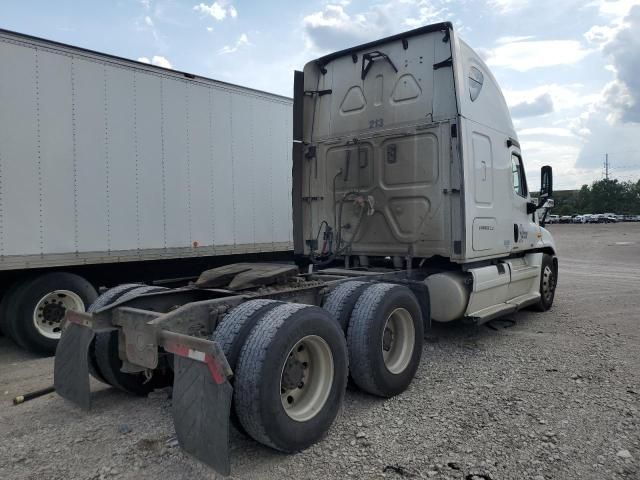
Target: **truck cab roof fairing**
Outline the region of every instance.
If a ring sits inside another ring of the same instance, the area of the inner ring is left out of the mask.
[[[397,40],[402,41],[407,40],[411,37],[427,33],[439,31],[453,31],[453,26],[451,22],[442,22],[439,23],[428,25],[405,32],[380,39],[370,42],[345,49],[326,55],[315,60],[313,62],[321,68],[325,66],[333,60],[362,50],[368,49]]]
[[[464,117],[475,122],[483,124],[503,133],[507,137],[517,141],[517,136],[511,118],[510,112],[498,83],[490,69],[478,54],[465,42],[457,36],[454,36],[454,58],[456,62],[456,83],[460,113]],[[482,84],[479,92],[474,91],[477,87],[477,71],[482,74]]]

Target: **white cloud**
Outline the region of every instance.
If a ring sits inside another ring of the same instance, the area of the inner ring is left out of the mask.
[[[345,1],[334,1],[323,6],[322,10],[311,13],[303,18],[303,24],[308,46],[316,47],[322,51],[340,49],[426,24],[448,19],[447,0],[399,0],[394,2],[384,2],[374,3],[359,11],[353,12],[348,11],[351,2]]]
[[[560,137],[575,138],[576,136],[571,130],[567,128],[557,127],[533,127],[519,130],[518,133],[519,137],[536,136],[543,136]]]
[[[248,37],[246,33],[242,33],[236,42],[232,45],[226,45],[221,49],[219,50],[218,54],[226,54],[233,53],[237,51],[242,47],[251,45]]]
[[[146,10],[150,10],[151,6],[151,0],[140,0],[140,3]]]
[[[533,39],[535,37],[531,35],[527,35],[529,36],[506,36],[500,37],[494,42],[497,44],[501,44],[499,45],[505,44],[524,41]]]
[[[417,3],[418,11],[414,17],[409,17],[405,19],[405,25],[411,28],[417,28],[427,24],[436,22],[445,16],[445,9],[435,7],[432,2],[421,1]]]
[[[592,50],[585,49],[579,41],[573,40],[543,40],[537,41],[525,40],[500,44],[495,48],[488,51],[488,57],[487,62],[490,66],[507,68],[523,72],[537,68],[564,65],[571,65],[579,62],[589,54]]]
[[[214,30],[213,27],[207,27],[207,31],[210,32],[212,32]]]
[[[170,69],[173,68],[171,63],[165,57],[156,55],[150,59],[147,57],[139,57],[138,60],[140,62],[162,67]]]
[[[145,16],[144,20],[146,25],[151,27],[155,26],[154,25],[153,21],[150,16]]]
[[[608,42],[613,39],[619,28],[620,27],[609,25],[595,25],[583,35],[589,42],[599,46],[600,47]]]
[[[632,7],[613,38],[603,46],[603,52],[606,58],[612,60],[612,65],[615,72],[615,80],[607,85],[603,91],[603,100],[614,110],[610,116],[611,121],[621,120],[625,122],[635,122],[640,123],[640,79],[639,75],[640,69],[640,5]]]
[[[553,105],[555,111],[568,110],[578,108],[585,108],[599,99],[599,92],[587,92],[582,84],[567,84],[563,85],[553,84],[549,84],[521,90],[503,89],[503,93],[510,108],[522,103],[530,103],[542,96],[548,94],[551,98]]]
[[[489,0],[489,6],[498,9],[502,13],[510,13],[519,10],[524,7],[528,5],[528,0]]]
[[[237,9],[226,0],[222,0],[218,1],[215,1],[210,5],[203,3],[194,6],[193,10],[197,11],[209,16],[213,17],[216,21],[221,21],[228,17],[236,18],[238,14]]]
[[[545,92],[531,100],[525,100],[510,107],[511,115],[516,118],[539,116],[548,114],[554,111],[553,101],[549,93]]]
[[[635,5],[640,5],[640,0],[594,0],[589,4],[597,7],[601,16],[613,21],[620,20],[627,15],[631,8]]]

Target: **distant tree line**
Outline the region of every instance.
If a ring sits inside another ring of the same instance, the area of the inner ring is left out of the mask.
[[[555,206],[552,211],[553,214],[564,215],[610,213],[633,215],[640,215],[640,179],[636,182],[627,181],[622,183],[616,179],[605,179],[594,182],[591,186],[583,185],[580,190],[555,191],[553,195]]]

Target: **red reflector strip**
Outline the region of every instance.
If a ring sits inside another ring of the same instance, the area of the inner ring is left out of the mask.
[[[206,364],[212,377],[216,384],[222,384],[226,378],[221,367],[214,357],[213,355],[200,351],[192,349],[180,344],[174,343],[168,343],[164,346],[166,350],[179,356],[191,359]]]

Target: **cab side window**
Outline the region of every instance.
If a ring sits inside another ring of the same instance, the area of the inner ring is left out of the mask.
[[[523,197],[527,197],[528,192],[526,182],[525,174],[523,165],[521,157],[513,153],[511,158],[512,162],[512,177],[514,192]]]

